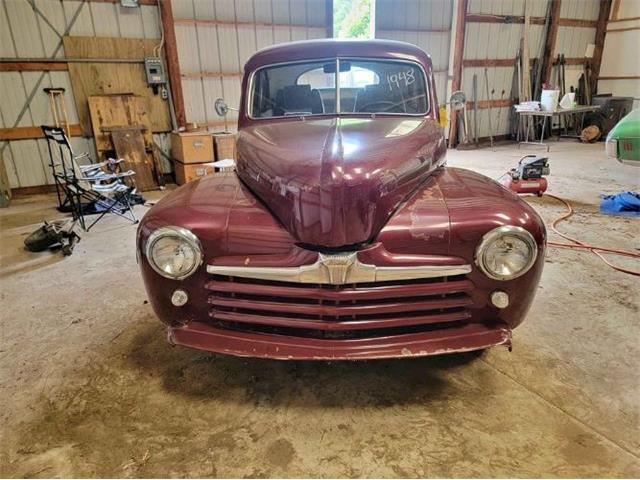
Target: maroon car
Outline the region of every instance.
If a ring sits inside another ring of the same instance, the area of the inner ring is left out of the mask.
[[[430,57],[414,45],[399,42],[319,40],[278,45],[257,52],[245,65],[238,125],[236,173],[223,173],[184,185],[155,205],[141,221],[137,241],[141,271],[151,304],[168,329],[170,343],[229,354],[287,359],[355,359],[418,356],[475,350],[497,345],[511,345],[511,331],[523,320],[534,297],[543,266],[546,234],[543,222],[530,206],[492,180],[474,172],[445,166],[446,151]]]

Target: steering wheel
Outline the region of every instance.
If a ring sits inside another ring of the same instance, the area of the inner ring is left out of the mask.
[[[361,106],[356,113],[370,113],[385,112],[392,108],[397,106],[398,104],[394,102],[390,101],[382,100],[374,101]],[[381,108],[377,108],[371,112],[367,110],[369,108],[380,104]]]

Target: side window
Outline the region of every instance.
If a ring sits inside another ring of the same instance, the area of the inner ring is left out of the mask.
[[[253,80],[252,103],[251,115],[255,118],[263,118],[289,116],[299,116],[323,114],[335,112],[335,105],[331,103],[329,99],[324,98],[320,91],[335,99],[334,73],[331,73],[331,67],[334,63],[321,61],[285,64],[262,68],[256,72]]]

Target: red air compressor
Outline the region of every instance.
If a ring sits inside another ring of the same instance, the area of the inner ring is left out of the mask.
[[[546,179],[542,177],[550,174],[548,158],[534,155],[528,155],[521,158],[517,167],[512,169],[503,175],[498,181],[505,187],[518,194],[534,194],[541,196],[546,190],[548,185]]]

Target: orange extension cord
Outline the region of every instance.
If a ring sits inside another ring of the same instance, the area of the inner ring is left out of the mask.
[[[567,240],[574,243],[547,242],[549,246],[574,249],[584,249],[589,250],[600,258],[606,264],[610,267],[618,271],[636,276],[640,276],[640,272],[626,269],[612,264],[603,256],[601,252],[617,255],[626,256],[634,258],[640,258],[640,253],[622,250],[613,249],[595,246],[584,243],[557,230],[556,226],[561,222],[569,218],[574,214],[574,210],[569,202],[559,197],[549,194],[545,195],[563,203],[567,207],[567,212],[554,220],[551,225],[551,229],[557,234]]]

